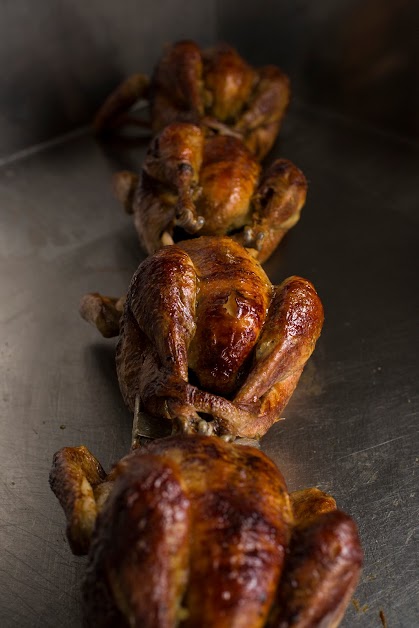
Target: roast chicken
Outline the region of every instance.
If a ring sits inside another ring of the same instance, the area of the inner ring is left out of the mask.
[[[281,472],[268,457],[253,447],[226,443],[215,437],[194,435],[157,440],[128,454],[107,475],[99,463],[85,447],[64,448],[55,454],[49,482],[66,513],[68,539],[74,554],[89,553],[87,572],[83,586],[85,624],[97,628],[171,628],[177,626],[193,628],[275,628],[332,627],[338,625],[356,585],[362,564],[362,553],[355,524],[350,517],[337,509],[334,499],[315,488],[288,494]]]
[[[306,197],[307,183],[303,173],[287,159],[277,159],[262,175],[260,165],[240,140],[232,136],[220,135],[206,137],[201,127],[187,123],[168,124],[152,141],[143,165],[140,176],[126,171],[118,173],[114,178],[116,194],[124,205],[127,212],[133,215],[140,242],[144,250],[150,255],[164,245],[182,240],[193,235],[229,235],[252,251],[253,255],[263,263],[270,256],[289,229],[296,224]]]
[[[257,159],[262,159],[273,146],[290,99],[289,79],[278,67],[269,65],[257,70],[248,65],[231,46],[223,44],[201,51],[193,41],[182,41],[167,47],[155,70],[151,80],[143,74],[136,74],[125,80],[108,98],[97,114],[93,125],[97,132],[118,128],[127,123],[145,125],[150,124],[153,135],[174,121],[189,122],[200,125],[210,134],[217,133],[232,135],[241,139]],[[148,123],[129,111],[141,99],[149,100],[152,120]]]
[[[134,411],[137,402],[150,417],[163,417],[173,422],[174,429],[184,433],[199,432],[255,438],[260,438],[281,415],[297,384],[305,364],[313,351],[323,325],[323,310],[321,302],[312,284],[303,278],[291,276],[278,286],[273,286],[260,265],[242,246],[227,237],[201,237],[163,248],[141,263],[131,282],[122,315],[122,301],[95,294],[86,295],[81,304],[81,316],[97,326],[105,336],[119,335],[116,360],[120,387],[126,404]]]

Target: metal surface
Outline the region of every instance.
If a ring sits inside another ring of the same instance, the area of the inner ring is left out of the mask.
[[[311,0],[258,0],[220,0],[217,5],[217,36],[239,47],[243,55],[258,64],[275,63],[281,66],[290,74],[293,93],[306,101],[368,122],[379,127],[393,130],[409,138],[419,136],[419,92],[417,88],[419,77],[419,0],[323,0],[315,2]]]
[[[4,1],[0,9],[0,66],[2,73],[0,92],[0,157],[44,141],[89,122],[99,105],[112,89],[127,75],[134,72],[150,72],[166,44],[192,35],[201,45],[208,45],[215,40],[215,21],[214,0],[202,0],[198,3],[183,3],[171,0],[119,0],[90,0],[86,2],[78,0],[37,0],[36,4],[31,0]]]
[[[390,628],[419,626],[417,526],[418,520],[417,470],[419,465],[417,370],[418,366],[417,195],[419,147],[296,104],[289,114],[274,154],[290,158],[305,171],[310,183],[308,202],[300,220],[265,267],[274,283],[293,273],[312,279],[325,303],[326,319],[323,335],[281,422],[275,425],[263,441],[263,448],[280,465],[291,490],[314,484],[334,494],[340,507],[353,515],[358,523],[365,551],[365,567],[362,579],[342,626],[381,627],[379,612],[383,610]],[[86,444],[106,468],[130,448],[131,416],[124,406],[117,386],[113,358],[114,342],[102,340],[77,314],[78,299],[89,290],[121,295],[141,257],[132,224],[112,197],[109,180],[121,157],[139,162],[144,149],[128,154],[105,151],[86,135],[0,168],[0,296],[1,343],[0,440],[0,591],[1,627],[12,628],[77,627],[81,625],[79,588],[86,560],[72,556],[64,536],[64,516],[47,483],[53,453],[62,446]]]

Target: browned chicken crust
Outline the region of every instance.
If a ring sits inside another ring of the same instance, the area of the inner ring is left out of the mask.
[[[189,235],[230,235],[237,241],[251,250],[253,255],[262,263],[270,256],[289,229],[297,223],[306,198],[307,182],[302,172],[287,159],[277,159],[263,174],[258,163],[241,141],[235,137],[219,135],[207,138],[200,126],[184,123],[171,123],[151,141],[140,175],[124,171],[116,174],[114,178],[115,192],[128,213],[132,214],[141,245],[149,255],[163,246],[184,239]]]
[[[253,447],[225,443],[220,439],[196,435],[161,439],[134,451],[120,461],[103,481],[105,488],[97,504],[98,516],[94,530],[83,522],[90,507],[74,497],[78,485],[89,484],[89,468],[101,466],[85,448],[65,448],[55,455],[50,477],[51,485],[66,513],[70,543],[74,549],[82,533],[71,522],[77,521],[80,528],[91,530],[84,549],[90,544],[88,569],[83,588],[86,625],[100,628],[133,626],[153,628],[186,627],[227,628],[231,626],[259,628],[265,626],[276,628],[338,625],[358,579],[362,563],[362,553],[355,525],[350,517],[337,510],[333,498],[315,489],[300,491],[296,499],[289,495],[281,473],[269,458]],[[69,481],[69,461],[72,468]]]
[[[143,262],[132,280],[123,317],[117,353],[117,368],[120,387],[126,403],[133,410],[137,395],[143,410],[153,416],[164,417],[176,422],[182,431],[196,431],[202,417],[209,418],[215,432],[258,438],[277,420],[295,388],[305,364],[313,350],[323,324],[323,307],[311,283],[301,278],[291,276],[279,286],[272,286],[261,266],[239,245],[228,238],[203,237],[163,249]]]
[[[259,160],[267,154],[275,140],[290,99],[289,79],[278,67],[271,65],[256,70],[247,64],[231,46],[221,44],[202,51],[193,41],[181,41],[167,47],[156,68],[151,80],[141,74],[134,75],[125,80],[107,99],[97,114],[94,123],[95,131],[101,132],[118,128],[125,124],[144,126],[148,123],[128,111],[141,99],[149,100],[151,112],[151,126],[153,133],[160,131],[168,124],[179,121],[202,125],[209,134],[216,133],[231,135],[241,139],[254,156]]]
[[[185,432],[204,431],[253,438],[260,438],[280,416],[291,396],[320,334],[324,318],[322,304],[312,284],[301,277],[290,277],[278,286],[273,286],[260,265],[243,247],[227,237],[203,237],[165,247],[142,263],[132,279],[120,324],[120,337],[117,349],[117,369],[120,388],[126,403],[133,411],[139,400],[141,410],[156,418],[165,418],[174,422],[175,428]],[[89,295],[82,300],[81,310],[87,321],[97,324],[96,312],[108,308],[113,309],[106,317],[111,320],[119,314],[112,301],[99,295]],[[113,324],[104,335],[111,335]]]

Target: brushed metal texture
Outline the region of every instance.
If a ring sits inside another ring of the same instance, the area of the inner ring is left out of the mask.
[[[183,3],[166,0],[125,0],[117,3],[110,0],[92,0],[85,2],[62,0],[19,0],[2,2],[0,25],[0,65],[2,76],[0,95],[0,158],[70,131],[79,126],[89,123],[95,111],[112,89],[130,73],[151,71],[166,44],[179,39],[194,37],[200,44],[207,45],[215,40],[215,21],[214,0],[202,0],[198,3]]]

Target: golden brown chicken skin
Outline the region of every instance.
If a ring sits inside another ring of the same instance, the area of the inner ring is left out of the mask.
[[[108,98],[97,114],[94,123],[97,133],[117,128],[125,124],[138,124],[144,126],[145,122],[128,111],[139,99],[149,100],[151,112],[151,126],[153,133],[159,132],[167,125],[175,121],[188,122],[204,126],[207,134],[217,133],[234,136],[241,139],[257,160],[261,160],[268,152],[275,140],[290,99],[289,79],[277,66],[270,65],[259,69],[253,68],[245,62],[233,48],[223,43],[203,51],[192,41],[182,41],[167,47],[155,70],[151,80],[141,74],[134,75],[125,80]]]
[[[67,532],[73,551],[82,536],[85,540],[82,551],[89,549],[89,561],[83,591],[86,625],[98,627],[197,628],[231,628],[337,626],[358,580],[362,562],[362,554],[355,524],[349,516],[337,510],[333,498],[314,488],[299,492],[298,500],[304,496],[308,508],[293,511],[293,494],[289,495],[282,475],[274,463],[254,447],[224,443],[221,439],[195,435],[162,439],[136,450],[121,460],[103,480],[103,487],[89,483],[100,463],[83,447],[62,449],[55,455],[50,477],[51,485],[66,513],[68,522]],[[94,503],[96,508],[96,525],[84,524]],[[84,495],[80,499],[80,486],[84,486]],[[74,466],[75,459],[79,462],[78,473]]]
[[[270,256],[289,229],[297,223],[306,198],[307,182],[302,172],[288,160],[278,159],[262,173],[260,166],[240,140],[234,137],[219,135],[207,138],[200,126],[184,123],[174,123],[167,126],[151,142],[140,175],[125,171],[114,175],[115,192],[128,213],[132,214],[141,245],[149,255],[163,246],[196,235],[229,235],[244,246],[262,263]]]
[[[260,265],[243,247],[227,237],[202,237],[163,248],[140,265],[131,282],[120,326],[120,335],[117,351],[117,368],[120,387],[126,404],[133,410],[138,402],[142,411],[154,417],[163,417],[173,422],[174,428],[186,432],[209,430],[219,434],[260,438],[281,415],[297,384],[305,364],[313,351],[323,325],[323,310],[321,302],[312,284],[301,277],[290,277],[278,286],[273,286]],[[111,302],[94,295],[89,295],[82,300],[81,310],[84,317],[96,325],[96,313],[106,309]]]

